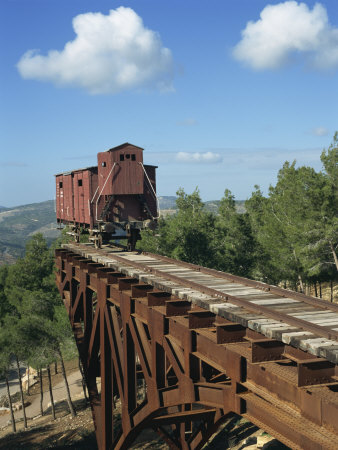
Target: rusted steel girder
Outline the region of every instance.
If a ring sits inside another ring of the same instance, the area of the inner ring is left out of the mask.
[[[65,250],[56,250],[57,284],[67,309],[83,365],[91,403],[99,449],[127,449],[144,428],[154,428],[173,449],[200,449],[230,413],[240,414],[294,449],[338,449],[338,387],[336,366],[322,358],[318,358],[252,331],[168,294],[107,267]]]

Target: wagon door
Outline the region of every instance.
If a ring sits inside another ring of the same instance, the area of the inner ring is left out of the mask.
[[[74,198],[74,218],[75,222],[81,224],[85,222],[84,213],[84,194],[83,177],[83,173],[82,171],[80,172],[76,172],[75,171],[73,180]]]
[[[73,188],[72,177],[69,173],[69,175],[65,175],[64,174],[63,179],[64,209],[63,217],[65,221],[73,221],[74,219],[73,192]]]
[[[90,225],[90,203],[91,181],[91,173],[89,170],[83,172],[83,218],[82,222],[87,225]]]

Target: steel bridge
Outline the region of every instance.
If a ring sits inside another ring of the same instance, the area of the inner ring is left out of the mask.
[[[56,250],[57,284],[68,312],[85,374],[99,449],[128,449],[143,429],[152,428],[174,449],[200,449],[225,421],[235,413],[247,419],[293,449],[338,449],[338,305],[272,286],[152,254],[123,253],[107,247],[98,249],[82,244],[65,244],[62,249]]]

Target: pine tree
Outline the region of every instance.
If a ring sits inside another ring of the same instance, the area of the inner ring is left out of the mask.
[[[58,358],[61,364],[62,373],[64,381],[67,397],[67,401],[70,412],[73,418],[76,416],[76,410],[71,399],[70,391],[63,359],[62,350],[63,350],[67,357],[73,357],[77,354],[76,347],[68,317],[64,306],[60,306],[55,308],[55,314],[53,324],[53,334],[55,342],[55,351]]]
[[[236,209],[235,199],[230,190],[226,189],[223,197],[220,202],[219,210],[219,214],[216,219],[215,230],[213,238],[213,244],[216,257],[216,269],[242,276],[251,277],[252,273],[254,261],[254,250],[255,242],[252,236],[251,227],[247,213],[239,214]]]
[[[209,267],[213,267],[214,263],[214,254],[212,244],[211,236],[215,223],[215,216],[211,213],[204,211],[204,204],[201,200],[197,187],[192,194],[186,194],[182,188],[177,191],[177,198],[176,202],[178,209],[177,213],[166,220],[166,224],[161,231],[162,247],[166,254],[174,258],[192,263]]]
[[[20,360],[24,359],[31,365],[41,371],[43,367],[48,367],[59,358],[63,369],[63,373],[68,400],[69,409],[74,417],[76,413],[70,398],[69,388],[63,364],[63,359],[61,351],[62,346],[69,347],[71,342],[72,336],[66,312],[55,285],[54,269],[54,260],[42,236],[37,234],[27,243],[25,256],[9,269],[6,279],[5,288],[6,297],[12,308],[11,312],[13,343]],[[44,391],[41,390],[41,398]],[[53,415],[56,410],[52,409]]]
[[[10,389],[9,385],[8,374],[11,363],[11,358],[12,354],[11,352],[10,337],[8,334],[6,327],[2,326],[0,329],[0,379],[3,378],[5,379],[9,407],[11,416],[11,420],[12,428],[13,432],[16,432],[16,424],[13,409],[12,401],[10,393]]]

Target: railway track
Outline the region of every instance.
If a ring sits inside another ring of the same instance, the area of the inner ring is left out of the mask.
[[[338,364],[338,305],[274,286],[168,258],[150,253],[125,252],[106,246],[99,250],[88,244],[64,244],[63,248],[118,271],[133,279],[152,286],[156,289],[170,293],[182,302],[176,301],[176,311],[188,313],[190,302],[196,311],[208,321],[214,320],[214,315],[250,329],[272,339],[280,341],[289,346],[294,347],[320,358],[324,358],[334,364]]]

